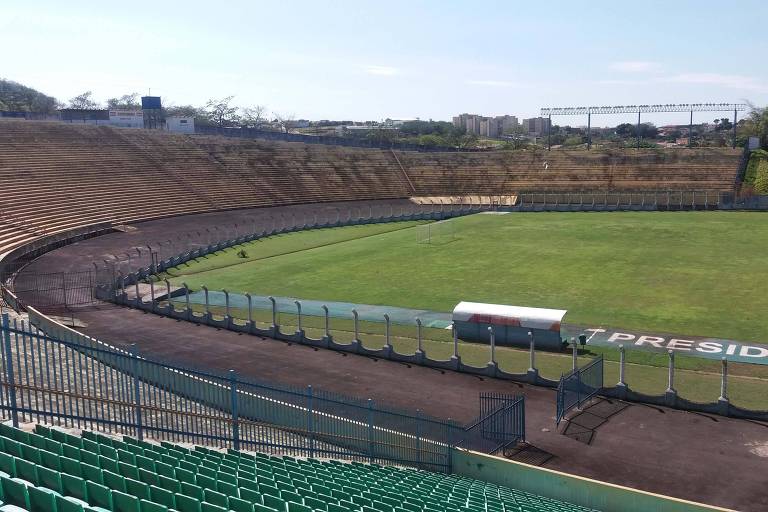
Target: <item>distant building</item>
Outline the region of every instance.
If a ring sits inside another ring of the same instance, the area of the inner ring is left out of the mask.
[[[142,110],[109,110],[109,124],[112,126],[127,128],[144,128],[144,116]]]
[[[195,133],[194,117],[174,116],[170,116],[166,118],[166,130],[170,132],[179,133]]]
[[[109,111],[105,109],[80,109],[67,108],[59,110],[63,122],[92,124],[109,124]]]
[[[523,129],[526,134],[537,137],[546,134],[550,128],[549,124],[550,122],[548,118],[536,117],[537,118],[523,119]]]
[[[506,131],[510,131],[518,126],[518,119],[514,116],[507,115],[492,117],[488,117],[465,113],[452,117],[453,125],[457,128],[465,129],[467,133],[469,133],[491,138],[498,138]]]

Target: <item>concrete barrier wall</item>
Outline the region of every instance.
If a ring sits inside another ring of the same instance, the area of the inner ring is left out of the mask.
[[[459,449],[455,449],[452,459],[452,472],[459,475],[509,487],[605,512],[727,512],[731,509],[721,508],[651,493],[517,462],[489,455]]]

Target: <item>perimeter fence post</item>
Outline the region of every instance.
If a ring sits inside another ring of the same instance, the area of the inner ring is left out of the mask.
[[[727,359],[723,356],[722,360],[721,389],[720,396],[718,400],[718,403],[721,409],[721,414],[728,415],[729,406],[729,402],[727,386],[728,374],[728,363]]]
[[[415,319],[417,331],[417,350],[416,354],[422,361],[424,356],[423,347],[422,323],[418,317]]]
[[[494,368],[496,367],[495,350],[495,334],[494,330],[492,326],[488,326],[489,339],[490,349],[490,360],[487,366]]]
[[[331,340],[330,328],[329,311],[327,305],[323,304],[321,307],[324,313],[324,335],[326,342]]]
[[[669,356],[668,371],[668,387],[665,393],[665,398],[669,406],[674,406],[677,396],[677,392],[674,386],[675,366],[675,354],[673,350],[668,351]]]
[[[251,293],[247,292],[243,295],[245,295],[247,299],[248,309],[248,327],[250,331],[252,329],[254,324],[253,319],[252,302],[252,298]]]
[[[294,302],[297,308],[297,329],[296,334],[299,338],[300,342],[303,338],[302,319],[302,309],[300,301],[296,300]]]
[[[530,362],[528,372],[528,379],[530,383],[535,383],[538,379],[538,371],[535,365],[535,337],[533,331],[528,331],[529,341],[529,358]]]
[[[356,309],[352,309],[353,320],[354,326],[354,338],[353,342],[358,345],[362,344],[361,343],[359,337],[359,317],[358,313]]]
[[[269,295],[268,299],[271,303],[272,315],[272,323],[271,328],[273,337],[276,337],[279,331],[279,326],[277,322],[277,307],[275,298]]]
[[[390,319],[389,315],[385,313],[384,315],[385,323],[385,344],[390,354],[392,350],[390,324]]]
[[[578,366],[577,357],[578,359],[578,347],[577,342],[575,337],[571,337],[572,349],[572,370],[576,370]]]

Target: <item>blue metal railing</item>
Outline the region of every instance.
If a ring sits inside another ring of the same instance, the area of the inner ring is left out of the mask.
[[[603,357],[602,355],[595,358],[585,366],[573,370],[561,377],[557,389],[557,401],[556,422],[558,425],[567,413],[572,409],[580,406],[598,393],[603,387],[603,380],[604,370]]]
[[[53,337],[3,315],[0,361],[0,409],[9,412],[15,425],[22,421],[40,421],[168,441],[187,442],[312,457],[328,457],[373,462],[389,462],[443,472],[449,472],[451,449],[464,430],[461,425],[376,404],[371,400],[363,400],[311,388],[305,389],[241,378],[234,374],[205,371],[143,357],[135,353],[107,345],[82,335],[66,339]]]

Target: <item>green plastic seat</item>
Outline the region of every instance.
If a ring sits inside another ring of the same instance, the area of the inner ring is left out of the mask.
[[[38,485],[59,493],[62,493],[62,488],[61,475],[58,471],[40,466],[42,467],[38,467]]]
[[[230,497],[238,497],[240,494],[240,490],[237,485],[226,482],[220,481],[216,481],[216,489],[217,491],[226,495]]]
[[[88,499],[88,503],[92,506],[105,509],[109,511],[113,510],[112,495],[112,491],[107,486],[96,483],[96,482],[87,481],[85,482]]]
[[[101,484],[103,480],[102,470],[98,467],[85,463],[81,463],[80,468],[83,479]]]
[[[281,498],[266,494],[262,495],[263,504],[268,507],[272,508],[281,512],[286,512],[286,502]]]
[[[0,477],[0,490],[2,494],[4,502],[21,508],[27,510],[29,509],[29,498],[26,485],[17,481],[4,477]]]
[[[301,495],[295,492],[283,490],[280,490],[280,498],[287,502],[292,501],[296,503],[303,504],[303,500]]]
[[[80,456],[80,461],[97,467],[102,467],[99,459],[99,455],[96,453],[81,449],[79,450]]]
[[[140,512],[140,499],[134,496],[117,491],[112,491],[112,501],[113,503],[112,512]]]
[[[143,455],[135,455],[135,464],[139,469],[143,469],[155,472],[155,461],[152,459]]]
[[[103,455],[98,455],[98,466],[103,470],[109,471],[116,474],[120,474],[119,466],[117,460],[107,457]]]
[[[75,498],[87,502],[87,493],[85,480],[77,476],[72,475],[65,473],[61,473],[62,493],[63,495]]]
[[[136,497],[140,500],[143,499],[150,500],[149,485],[143,482],[129,478],[125,478],[126,493]]]
[[[165,506],[172,509],[176,507],[174,496],[174,493],[163,488],[150,485],[149,487],[150,497],[151,501]]]
[[[239,494],[240,498],[252,504],[256,504],[263,505],[263,495],[256,491],[251,489],[245,488],[239,488]]]
[[[179,482],[173,478],[170,478],[159,474],[158,479],[158,486],[174,493],[181,493],[181,486]]]
[[[9,455],[5,453],[0,452],[0,471],[8,475],[12,476],[16,476],[16,459],[13,455]]]
[[[161,504],[150,501],[144,500],[140,500],[140,512],[168,512],[169,508]]]
[[[73,499],[62,496],[55,496],[56,512],[83,512],[84,509],[82,504],[73,500]]]
[[[119,474],[127,478],[130,478],[138,481],[139,477],[138,468],[133,464],[125,463],[127,462],[118,461],[118,470]]]
[[[254,512],[254,507],[253,503],[243,499],[230,496],[228,502],[229,500],[229,508],[234,512]]]
[[[80,449],[71,445],[67,444],[61,444],[62,453],[61,454],[62,456],[70,458],[77,461],[81,461],[82,458]]]
[[[278,510],[265,505],[263,505],[256,503],[258,504],[254,504],[254,512],[283,512],[282,510]]]
[[[202,501],[204,497],[203,490],[202,488],[194,484],[186,482],[181,482],[181,492],[185,495],[196,498],[197,500]]]
[[[103,480],[103,484],[110,489],[122,492],[125,492],[126,486],[125,481],[125,477],[110,471],[104,470],[102,472]]]
[[[57,512],[56,498],[57,494],[48,489],[35,487],[30,487],[27,489],[29,501],[29,512]]]
[[[315,510],[328,511],[328,504],[324,501],[316,498],[304,496],[303,500],[305,505],[309,506],[311,509]]]
[[[215,477],[206,476],[206,475],[197,474],[191,483],[194,483],[200,487],[205,489],[209,489],[216,490],[217,486],[217,481]]]
[[[205,502],[221,506],[227,508],[228,506],[228,496],[224,494],[217,491],[208,489],[204,489],[204,500]]]
[[[175,497],[176,507],[179,512],[202,512],[201,507],[201,502],[197,499],[193,497],[187,496],[183,494],[177,494]]]
[[[138,473],[140,481],[149,485],[158,485],[159,479],[158,475],[154,472],[143,469],[139,469]]]

